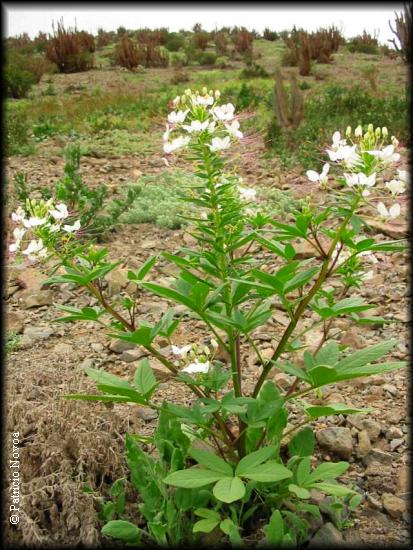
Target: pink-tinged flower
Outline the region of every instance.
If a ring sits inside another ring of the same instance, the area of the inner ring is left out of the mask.
[[[63,225],[63,230],[68,233],[72,233],[78,231],[80,228],[81,227],[80,220],[78,220],[72,225]]]
[[[212,144],[207,146],[209,147],[211,151],[215,152],[229,148],[231,144],[231,141],[229,136],[227,136],[223,138],[216,137],[212,139]]]
[[[172,353],[181,357],[185,355],[188,351],[190,351],[192,346],[190,344],[185,346],[184,346],[181,348],[177,346],[173,345],[172,346]]]
[[[55,209],[51,210],[50,211],[51,216],[55,219],[57,220],[64,219],[69,216],[68,210],[66,205],[63,203],[59,203],[61,204],[56,205]]]
[[[199,373],[206,373],[208,372],[210,367],[210,363],[209,361],[203,362],[198,362],[197,360],[194,362],[189,364],[187,367],[183,368],[181,372],[185,372],[190,374]]]
[[[406,184],[409,184],[410,182],[410,173],[406,170],[397,170],[399,180]]]
[[[163,148],[165,153],[169,154],[170,153],[188,144],[191,138],[187,137],[180,136],[169,142],[165,142]]]
[[[328,175],[330,166],[327,162],[323,167],[321,173],[317,173],[317,172],[313,170],[309,170],[305,173],[310,181],[315,182],[326,183],[328,179]]]
[[[404,193],[406,189],[405,183],[402,181],[394,179],[390,181],[385,183],[385,186],[388,188],[392,195],[395,195]]]
[[[382,218],[389,218],[394,219],[398,217],[400,215],[401,211],[401,207],[399,203],[396,203],[393,205],[388,209],[386,207],[382,202],[377,203],[377,208],[378,212]]]

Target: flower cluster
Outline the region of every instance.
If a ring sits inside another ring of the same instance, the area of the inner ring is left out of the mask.
[[[177,96],[173,101],[174,109],[168,116],[168,121],[163,137],[164,144],[163,148],[165,153],[169,154],[178,149],[188,145],[193,137],[199,138],[202,134],[202,140],[212,152],[216,152],[228,149],[233,141],[243,138],[243,134],[240,130],[240,124],[236,117],[234,105],[230,103],[219,105],[220,92],[203,88],[202,93],[194,92],[188,88],[182,96]]]
[[[171,348],[173,354],[180,359],[175,362],[175,366],[181,366],[180,372],[191,374],[204,374],[208,373],[212,365],[212,361],[218,347],[218,343],[214,340],[211,340],[211,348],[207,346],[201,346],[194,344],[189,344],[181,347],[172,344]]]
[[[342,169],[342,182],[354,191],[365,198],[370,196],[373,188],[377,188],[378,181],[384,181],[382,176],[400,160],[400,154],[396,152],[399,142],[393,135],[388,144],[388,131],[386,127],[374,129],[373,125],[369,123],[367,132],[363,133],[362,127],[358,126],[353,133],[350,125],[346,131],[346,137],[342,137],[337,130],[332,137],[332,144],[326,151],[331,162]],[[409,173],[404,170],[397,170],[398,177],[384,182],[384,188],[394,197],[406,191],[406,185],[409,181]],[[379,216],[384,219],[399,217],[401,210],[400,204],[396,203],[388,208],[380,200],[376,205]],[[330,164],[326,162],[320,174],[311,169],[306,172],[308,179],[313,182],[318,182],[322,184],[327,184]]]
[[[52,199],[45,201],[27,200],[25,211],[20,205],[11,216],[12,221],[18,226],[13,229],[14,242],[9,245],[9,252],[14,253],[21,252],[21,254],[31,261],[37,261],[48,257],[48,249],[47,244],[56,239],[58,234],[62,233],[67,237],[75,233],[80,230],[80,221],[76,220],[73,224],[64,223],[70,215],[67,206],[63,203],[54,205]]]

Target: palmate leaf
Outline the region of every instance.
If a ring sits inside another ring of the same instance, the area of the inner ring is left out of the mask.
[[[210,470],[220,473],[227,476],[233,476],[233,469],[231,465],[227,462],[213,453],[206,451],[200,450],[192,447],[189,451],[190,456],[196,460],[200,465],[204,466]]]
[[[235,501],[243,498],[245,494],[245,485],[239,477],[226,477],[219,480],[215,485],[213,489],[213,494],[219,501],[227,503],[231,503]]]
[[[276,454],[277,449],[273,445],[268,447],[264,447],[259,450],[249,454],[243,458],[241,460],[236,467],[235,474],[242,476],[246,472],[250,471],[270,458]]]
[[[123,520],[114,520],[107,522],[103,527],[101,531],[103,535],[110,536],[115,539],[119,539],[127,544],[135,544],[140,541],[141,535],[144,531],[140,529],[135,525],[130,522]]]
[[[242,474],[238,474],[241,476],[254,481],[263,482],[276,482],[293,476],[292,472],[284,466],[275,461],[269,461],[254,467],[244,469]]]
[[[56,305],[57,308],[70,314],[53,320],[54,322],[58,322],[81,321],[96,321],[105,313],[104,309],[95,308],[91,307],[84,307],[80,309],[68,306]]]
[[[326,462],[319,465],[315,469],[309,476],[306,481],[307,484],[314,483],[312,482],[319,481],[332,480],[346,472],[349,467],[350,466],[348,462],[341,461],[337,463]]]
[[[164,287],[158,284],[152,283],[140,282],[141,286],[159,296],[180,304],[184,305],[193,311],[198,312],[198,309],[194,302],[186,296],[170,288]]]
[[[144,396],[149,395],[158,383],[149,362],[147,358],[144,358],[140,363],[138,367],[135,372],[134,379],[134,385],[138,392]]]
[[[360,414],[372,412],[373,408],[366,408],[362,409],[358,408],[350,407],[344,404],[340,403],[338,404],[331,404],[323,406],[317,406],[309,405],[304,407],[304,411],[312,420],[316,419],[320,417],[333,415],[344,414]]]
[[[209,470],[195,467],[189,469],[176,471],[170,474],[164,479],[164,483],[178,487],[187,488],[197,488],[205,486],[227,477],[225,474]]]

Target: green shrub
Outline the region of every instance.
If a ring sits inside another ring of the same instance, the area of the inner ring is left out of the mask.
[[[218,56],[215,63],[219,68],[223,69],[228,67],[229,63],[229,57],[227,56]]]
[[[281,65],[285,67],[293,67],[297,66],[298,62],[297,56],[295,51],[290,49],[286,49],[282,54],[281,61]]]
[[[244,79],[257,78],[269,78],[269,74],[262,66],[258,64],[253,62],[253,63],[246,64],[248,65],[240,72],[240,77]]]
[[[311,89],[311,85],[308,82],[304,81],[300,81],[298,84],[299,89],[304,90],[306,90]]]
[[[180,67],[187,66],[188,64],[188,60],[187,55],[183,52],[171,52],[170,57],[170,62],[171,66],[176,67]]]
[[[26,97],[32,87],[35,83],[35,78],[33,74],[17,65],[13,64],[10,64],[6,66],[4,74],[7,92],[7,96],[16,99],[20,99]]]
[[[173,32],[168,34],[168,37],[166,41],[165,46],[170,52],[176,52],[178,51],[184,46],[185,42],[185,38],[179,33],[178,33]]]
[[[134,202],[126,213],[122,215],[121,221],[124,223],[138,224],[143,223],[153,223],[163,228],[174,229],[180,228],[186,223],[184,219],[180,217],[189,213],[187,205],[180,200],[182,194],[182,190],[185,186],[189,186],[192,180],[192,176],[180,170],[174,171],[166,171],[156,175],[143,176],[138,180],[137,184],[141,191],[138,197]]]
[[[200,65],[214,65],[216,61],[217,57],[216,53],[212,52],[201,52],[197,57],[197,61],[198,61]]]
[[[379,47],[378,40],[376,36],[372,36],[364,30],[362,35],[359,35],[350,39],[347,45],[347,49],[352,53],[379,54]]]
[[[17,155],[25,155],[33,153],[34,148],[29,139],[29,125],[25,111],[6,104],[4,133],[5,141],[5,150],[6,156]]]

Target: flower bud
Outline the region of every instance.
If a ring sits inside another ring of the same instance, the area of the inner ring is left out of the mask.
[[[219,346],[217,341],[215,339],[211,339],[211,344],[214,349],[218,349]]]
[[[368,126],[368,133],[372,134],[373,132],[374,134],[374,129],[373,124],[370,123]]]
[[[208,91],[206,87],[204,86],[202,89],[202,93],[205,94],[207,94]]]
[[[365,133],[363,137],[366,141],[370,136],[370,134],[369,133]]]
[[[357,137],[361,137],[363,135],[363,131],[361,125],[359,125],[355,130],[355,136]]]
[[[388,136],[388,132],[387,127],[382,127],[381,131],[382,133],[383,138],[386,138]]]
[[[395,148],[399,145],[399,142],[395,136],[391,136],[391,141]]]
[[[346,136],[349,137],[351,136],[351,126],[347,126],[346,132]]]
[[[219,90],[215,90],[215,93],[214,94],[216,99],[218,99],[221,95],[220,91]]]
[[[377,138],[380,138],[381,134],[381,130],[380,127],[377,127],[375,131],[375,134]]]
[[[186,95],[190,96],[192,94],[191,89],[186,89],[184,93]]]

